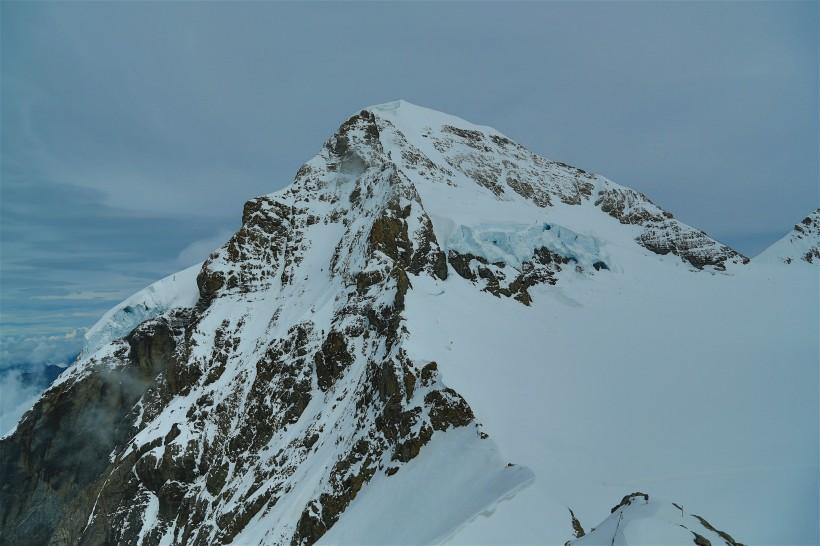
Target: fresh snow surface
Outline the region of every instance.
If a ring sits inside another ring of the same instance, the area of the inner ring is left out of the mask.
[[[517,491],[530,485],[534,478],[530,470],[519,465],[509,465],[501,460],[494,444],[479,438],[468,428],[437,433],[426,447],[424,455],[412,460],[394,476],[388,477],[380,472],[346,510],[344,517],[318,542],[322,545],[355,545],[368,544],[389,545],[412,544],[436,544],[446,539],[471,519],[490,516],[498,504],[513,496]]]
[[[593,529],[587,529],[587,534],[582,538],[570,542],[570,546],[656,546],[674,544],[693,544],[696,536],[702,537],[714,545],[728,545],[725,539],[718,531],[724,531],[707,520],[705,524],[697,514],[690,513],[685,506],[672,502],[639,498],[628,505],[617,509]],[[731,539],[738,540],[729,533]]]
[[[792,230],[755,257],[755,261],[762,263],[778,263],[797,264],[801,266],[815,266],[820,265],[820,207],[796,224]]]
[[[162,279],[137,292],[105,313],[85,334],[86,342],[81,356],[91,355],[109,342],[125,336],[138,325],[146,320],[156,317],[170,309],[180,307],[194,307],[199,296],[196,278],[203,264],[199,263]]]
[[[536,288],[532,307],[482,293],[452,272],[445,283],[416,277],[407,301],[408,352],[413,359],[436,361],[450,385],[463,395],[507,459],[533,469],[537,480],[487,518],[478,518],[451,539],[451,544],[561,544],[567,537],[569,518],[566,509],[550,510],[555,505],[572,508],[586,526],[597,524],[623,495],[639,489],[695,508],[747,544],[816,544],[818,504],[817,430],[818,426],[818,287],[816,271],[759,265],[732,276],[697,274],[658,261],[620,262],[624,272],[610,271],[591,279],[562,277],[558,285]]]

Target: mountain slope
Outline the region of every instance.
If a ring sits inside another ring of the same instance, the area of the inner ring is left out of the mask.
[[[625,545],[638,546],[656,546],[660,544],[674,544],[693,543],[697,546],[723,545],[728,546],[742,546],[730,534],[716,528],[708,521],[699,515],[688,513],[683,505],[650,499],[648,494],[637,492],[625,496],[618,505],[612,508],[610,516],[585,535],[581,526],[576,527],[578,539],[567,543],[574,546],[621,546]]]
[[[810,475],[803,466],[813,439],[796,437],[811,416],[779,428],[811,400],[811,347],[799,341],[813,324],[802,290],[810,279],[797,270],[772,280],[764,297],[748,298],[763,278],[745,257],[672,217],[641,194],[600,177],[532,154],[497,131],[399,101],[366,109],[347,120],[285,190],[247,202],[239,231],[197,270],[188,270],[116,307],[94,329],[81,360],[57,381],[0,445],[0,538],[14,544],[164,544],[561,543],[572,535],[567,506],[586,519],[648,478],[641,470],[651,461],[650,484],[670,498],[684,498],[765,540],[765,531],[754,527],[761,511],[812,510],[811,502],[794,489]],[[740,467],[779,464],[778,454],[758,450],[760,436],[792,444],[795,467],[755,482],[780,493],[778,503],[748,499],[747,474],[732,474],[730,481],[686,475],[692,469],[725,475],[724,456]],[[776,377],[762,377],[771,357],[791,364]],[[774,409],[749,406],[763,392],[783,403]],[[706,437],[711,449],[693,453],[686,447]],[[737,512],[741,494],[756,513]],[[140,305],[140,324],[130,322],[132,304]],[[788,321],[769,311],[790,308]],[[721,433],[703,433],[705,419]]]
[[[194,282],[202,264],[197,264],[162,279],[137,292],[105,313],[85,334],[84,356],[91,355],[107,344],[126,335],[142,322],[175,308],[191,308],[197,301],[200,295]]]
[[[820,207],[797,223],[789,233],[769,247],[756,257],[755,261],[766,262],[780,262],[788,264],[804,262],[810,264],[820,264]]]

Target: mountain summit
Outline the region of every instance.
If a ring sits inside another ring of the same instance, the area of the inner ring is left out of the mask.
[[[813,450],[798,428],[777,425],[805,415],[813,371],[811,349],[799,341],[814,324],[801,292],[813,279],[804,269],[777,267],[777,276],[759,272],[748,259],[657,206],[642,194],[575,167],[541,158],[493,129],[401,101],[366,108],[348,119],[283,190],[246,202],[238,232],[202,264],[161,280],[108,312],[89,332],[87,348],[0,444],[0,540],[8,544],[451,544],[558,543],[575,538],[582,544],[675,542],[736,545],[731,536],[683,508],[639,492],[626,497],[610,512],[611,503],[639,486],[698,505],[761,540],[768,538],[758,522],[807,509],[800,464]],[[795,475],[755,476],[725,470],[780,464],[782,453],[761,449],[760,440],[790,446]],[[767,311],[788,305],[795,320],[782,321]],[[785,358],[791,366],[773,378],[769,366]],[[605,520],[586,536],[581,522]],[[779,400],[776,408],[760,408],[762,397]],[[785,541],[795,527],[775,527]]]
[[[791,231],[756,257],[758,261],[781,262],[788,264],[804,262],[810,264],[820,264],[820,207],[794,225]]]

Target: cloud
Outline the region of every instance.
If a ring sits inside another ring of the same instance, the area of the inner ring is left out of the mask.
[[[181,267],[187,267],[205,260],[213,251],[219,248],[232,236],[234,232],[227,229],[222,229],[214,236],[195,241],[184,248],[177,257],[177,261]]]
[[[18,362],[60,360],[79,349],[80,340],[60,339],[66,332],[91,326],[104,312],[131,294],[159,279],[182,268],[178,258],[191,241],[203,241],[227,230],[220,221],[182,215],[169,216],[125,211],[108,206],[99,192],[56,182],[40,176],[27,177],[8,169],[2,177],[2,197],[0,201],[0,286],[0,367]],[[182,256],[193,256],[197,250],[191,249]]]
[[[49,295],[35,296],[36,299],[45,300],[74,300],[78,301],[95,300],[108,300],[120,298],[123,299],[128,295],[118,290],[107,290],[99,291],[85,290],[87,291],[74,292],[58,295]]]
[[[0,438],[14,428],[22,415],[34,405],[43,389],[43,385],[26,382],[23,378],[23,372],[19,370],[10,370],[6,371],[0,370],[0,408]]]
[[[87,328],[73,328],[59,334],[49,335],[5,335],[0,340],[0,370],[12,367],[18,367],[22,364],[28,367],[35,367],[47,364],[64,365],[81,350],[84,342],[83,335]]]

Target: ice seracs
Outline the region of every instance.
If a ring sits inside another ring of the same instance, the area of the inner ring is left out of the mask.
[[[124,337],[139,324],[174,308],[192,308],[200,296],[196,284],[196,277],[203,264],[199,263],[166,277],[137,292],[105,313],[85,334],[85,343],[81,356],[89,356],[111,341]]]

